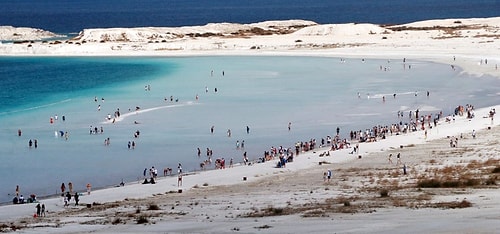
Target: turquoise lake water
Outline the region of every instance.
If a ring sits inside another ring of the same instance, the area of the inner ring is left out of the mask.
[[[20,185],[22,193],[26,196],[32,193],[42,196],[55,194],[61,183],[72,182],[77,190],[85,190],[85,183],[91,183],[98,188],[141,179],[144,168],[176,167],[180,162],[187,171],[199,170],[199,163],[205,159],[205,148],[212,148],[215,158],[234,158],[235,162],[241,162],[243,153],[247,151],[250,159],[257,159],[272,146],[292,147],[296,141],[319,140],[327,135],[335,135],[335,128],[340,127],[342,136],[347,137],[349,130],[363,130],[378,124],[389,124],[409,120],[397,118],[397,111],[409,112],[420,108],[421,113],[451,113],[456,106],[468,104],[483,107],[500,103],[500,80],[490,77],[471,77],[442,64],[408,60],[404,64],[401,58],[390,60],[367,60],[314,57],[189,57],[171,58],[27,57],[0,57],[0,158],[0,202],[10,201],[16,185]],[[123,119],[114,123],[105,120],[108,114],[112,114],[119,109]],[[103,134],[89,134],[90,126],[104,129]],[[245,149],[236,149],[235,142],[245,140]],[[27,146],[30,139],[39,141],[37,148]],[[129,141],[135,141],[137,145],[133,151],[126,146]],[[69,133],[68,139],[60,136],[60,131]],[[109,137],[111,144],[104,147],[104,140]],[[202,158],[197,157],[198,146],[202,151]],[[229,128],[232,133],[230,138],[225,134]],[[135,131],[140,131],[140,137],[134,138]],[[292,122],[292,130],[288,132],[287,125]],[[135,113],[136,106],[145,112]],[[250,133],[246,134],[246,126],[250,126]],[[22,135],[18,137],[18,129],[22,129]],[[211,125],[216,130],[210,135]]]

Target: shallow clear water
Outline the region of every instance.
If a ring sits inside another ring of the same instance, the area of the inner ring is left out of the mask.
[[[420,109],[422,113],[450,113],[457,105],[474,104],[477,108],[500,103],[498,91],[500,80],[489,77],[470,77],[452,69],[447,65],[407,60],[404,67],[401,60],[372,60],[348,59],[343,62],[338,58],[306,57],[192,57],[170,58],[0,58],[1,107],[0,116],[0,155],[2,162],[0,166],[0,201],[9,201],[17,183],[25,196],[35,192],[38,196],[55,194],[61,183],[72,182],[77,190],[85,190],[85,184],[89,182],[96,187],[115,185],[123,180],[129,182],[141,177],[144,168],[174,167],[180,162],[187,171],[199,170],[199,162],[205,159],[206,147],[213,149],[215,158],[222,157],[240,162],[244,151],[248,152],[250,159],[256,159],[272,146],[290,147],[296,142],[333,135],[338,126],[345,138],[350,130],[363,130],[377,124],[399,123],[396,112]],[[114,123],[106,122],[105,117],[119,108],[123,119]],[[104,127],[104,134],[89,134],[90,126]],[[245,141],[245,151],[235,148],[236,140]],[[29,139],[38,139],[38,148],[28,148]],[[138,144],[133,151],[127,148],[127,141],[134,141]],[[60,131],[69,132],[69,139],[54,135]],[[136,106],[148,111],[137,114],[134,110]],[[110,146],[104,146],[104,139],[110,137]],[[198,146],[202,151],[202,157],[198,158],[196,152]],[[49,119],[55,115],[59,118],[51,124]],[[132,136],[138,129],[140,133],[139,139]],[[210,126],[215,126],[215,134],[210,134]],[[230,138],[225,134],[229,128],[233,134]],[[287,125],[292,122],[292,130],[288,132]],[[18,129],[22,129],[22,137],[17,136]],[[246,134],[246,126],[250,126],[250,133]],[[169,96],[179,100],[171,102]]]

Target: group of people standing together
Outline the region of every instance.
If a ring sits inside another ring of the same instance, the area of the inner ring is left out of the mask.
[[[43,204],[38,203],[35,207],[36,209],[36,216],[34,217],[45,217],[46,215],[46,211],[45,204],[41,203]]]
[[[65,183],[62,183],[60,188],[61,190],[61,196],[63,199],[64,205],[65,207],[69,206],[69,205],[72,200],[73,199],[75,203],[75,206],[78,206],[79,204],[81,194],[75,191],[74,193],[73,188],[73,184],[74,183],[70,182],[68,184],[68,191],[66,191],[66,187]],[[91,184],[89,183],[86,185],[87,195],[90,195],[91,191]]]

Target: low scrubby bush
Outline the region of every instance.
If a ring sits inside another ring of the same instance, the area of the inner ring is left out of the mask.
[[[148,218],[144,216],[140,216],[139,218],[138,216],[137,223],[138,224],[144,224],[149,222]]]
[[[500,166],[497,166],[497,167],[493,169],[492,173],[500,173]]]

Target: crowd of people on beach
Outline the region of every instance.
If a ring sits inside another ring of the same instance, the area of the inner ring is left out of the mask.
[[[38,202],[35,194],[30,194],[30,196],[26,199],[23,194],[20,193],[20,186],[18,185],[16,185],[15,191],[15,195],[12,201],[14,205],[15,204],[33,203]]]
[[[329,135],[321,138],[320,143],[314,138],[304,141],[299,141],[294,144],[295,151],[292,150],[293,147],[271,146],[269,151],[264,151],[263,155],[252,161],[255,163],[262,163],[277,159],[276,167],[286,167],[287,162],[293,162],[294,156],[298,156],[302,153],[315,150],[318,143],[320,148],[328,147],[325,153],[320,154],[320,157],[325,156],[329,156],[331,151],[346,149],[352,149],[351,154],[360,155],[359,144],[364,143],[373,142],[385,139],[390,136],[395,135],[407,134],[412,132],[423,131],[427,137],[427,130],[437,126],[439,122],[443,119],[443,115],[442,111],[435,113],[427,113],[423,114],[419,109],[412,111],[408,111],[408,118],[405,119],[403,111],[397,111],[399,122],[393,123],[389,125],[376,125],[370,128],[363,130],[349,130],[347,139],[342,137],[338,126],[333,137]],[[466,114],[466,118],[474,118],[474,106],[468,104],[464,106],[457,106],[454,112],[443,120],[449,123],[449,119],[453,119],[457,116],[463,116]],[[207,148],[207,159],[200,163],[200,168],[203,170],[212,163],[212,157],[213,153],[211,149]],[[225,169],[225,159],[222,157],[216,159],[214,169]],[[252,165],[245,150],[243,157],[242,165]],[[243,141],[236,140],[236,149],[243,149]],[[402,164],[399,152],[397,156],[396,166]],[[201,150],[197,147],[197,156],[201,157]],[[291,131],[291,121],[288,124],[288,130]],[[214,125],[211,128],[211,134],[214,134]],[[391,154],[389,161],[392,164]],[[231,167],[233,161],[231,157]],[[247,134],[249,129],[247,125]],[[458,144],[455,141],[454,145]]]

